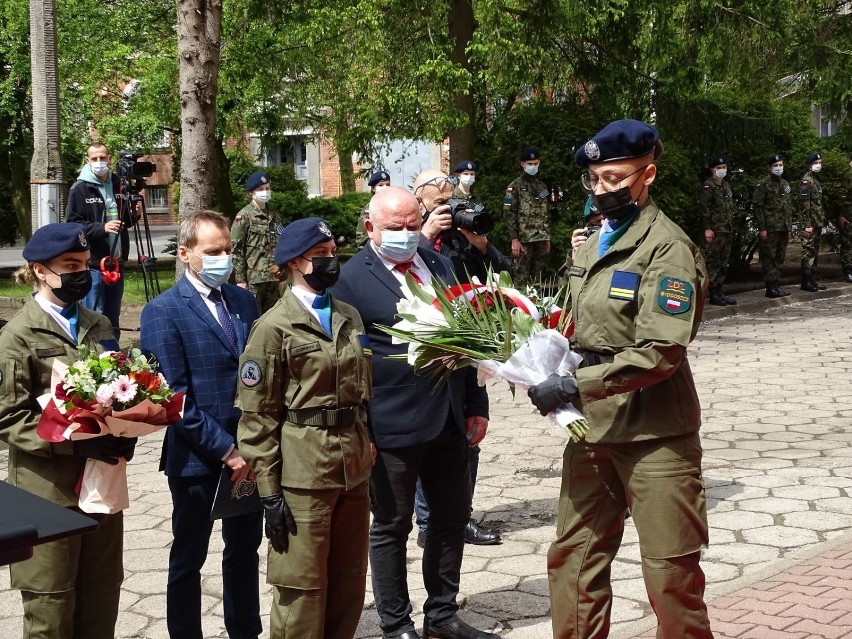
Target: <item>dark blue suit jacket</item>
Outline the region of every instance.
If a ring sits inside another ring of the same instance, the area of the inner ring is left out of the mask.
[[[259,314],[254,296],[246,290],[232,285],[222,285],[221,291],[236,330],[237,343],[234,347],[198,292],[185,275],[176,285],[147,304],[141,314],[141,347],[156,356],[163,374],[173,389],[186,391],[184,418],[168,427],[166,433],[160,467],[167,476],[193,476],[219,474],[223,458],[235,442],[236,431],[241,412],[234,406],[239,357],[244,348],[249,330]]]
[[[416,375],[408,362],[385,359],[389,354],[407,353],[407,344],[393,345],[390,336],[376,328],[376,324],[391,326],[397,322],[396,305],[402,296],[401,285],[368,244],[343,266],[339,282],[330,290],[334,297],[355,307],[363,320],[373,353],[373,385],[374,397],[368,404],[368,424],[374,441],[379,448],[400,448],[433,441],[447,424],[448,413],[464,434],[466,416],[488,416],[488,396],[484,387],[479,387],[476,381],[476,371],[471,366],[450,374],[447,384],[435,392],[435,380],[426,375]],[[450,283],[454,283],[451,260],[430,249],[418,248],[418,253],[436,277]]]

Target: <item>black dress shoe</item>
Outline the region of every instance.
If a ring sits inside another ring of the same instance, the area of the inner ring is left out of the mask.
[[[778,298],[786,296],[778,287],[774,286],[767,286],[765,296],[768,298]]]
[[[721,297],[723,298],[727,305],[737,305],[737,300],[727,295],[722,292],[721,294],[720,292]]]
[[[392,637],[383,633],[382,635],[384,639],[421,639],[417,632],[412,630],[413,631],[406,631],[399,635],[396,635]]]
[[[467,624],[456,615],[448,624],[440,626],[435,626],[431,625],[427,617],[424,622],[424,629],[423,633],[425,639],[499,639],[499,635],[478,630]]]
[[[819,290],[818,286],[813,279],[808,277],[803,277],[800,289],[807,292],[818,292]]]
[[[418,547],[423,548],[425,548],[426,532],[425,530],[420,530],[418,533],[416,542]]]
[[[474,519],[470,519],[465,529],[465,543],[476,545],[495,545],[503,542],[499,534],[482,527]]]
[[[782,297],[790,296],[792,294],[791,293],[787,291],[782,287],[778,285],[775,287]]]

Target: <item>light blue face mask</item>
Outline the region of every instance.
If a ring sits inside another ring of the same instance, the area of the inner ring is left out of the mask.
[[[378,252],[383,256],[388,259],[395,262],[409,262],[414,257],[419,241],[420,233],[416,231],[402,230],[381,230],[381,245],[377,247]]]
[[[535,165],[524,165],[524,170],[527,174],[531,176],[535,176],[538,172],[539,168],[539,166]]]
[[[217,288],[226,283],[231,275],[233,268],[233,259],[231,255],[213,256],[200,256],[190,251],[189,252],[202,259],[202,271],[196,271],[197,275],[202,282],[212,288]]]

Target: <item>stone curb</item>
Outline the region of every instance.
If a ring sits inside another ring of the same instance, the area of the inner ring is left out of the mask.
[[[734,306],[717,306],[705,305],[704,312],[704,321],[740,315],[759,313],[769,309],[777,307],[852,294],[852,285],[835,282],[831,282],[831,288],[814,293],[807,293],[797,290],[787,297],[772,299],[758,296],[754,299],[738,299],[739,303]],[[761,288],[749,292],[753,296],[758,295],[765,289]]]

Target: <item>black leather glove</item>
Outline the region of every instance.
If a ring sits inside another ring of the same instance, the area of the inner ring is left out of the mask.
[[[572,376],[561,376],[553,373],[547,380],[528,389],[528,396],[539,411],[541,415],[546,415],[555,410],[570,403],[579,397],[576,379]]]
[[[119,448],[121,452],[121,456],[128,462],[132,459],[135,453],[135,447],[139,438],[119,437]]]
[[[260,498],[264,509],[265,519],[265,534],[275,551],[279,553],[287,552],[289,545],[288,533],[296,535],[296,522],[282,494],[278,494]]]
[[[74,455],[108,463],[112,465],[117,465],[119,457],[123,457],[124,445],[121,441],[123,438],[116,437],[112,435],[105,435],[97,437],[77,440],[72,441],[72,451]]]

